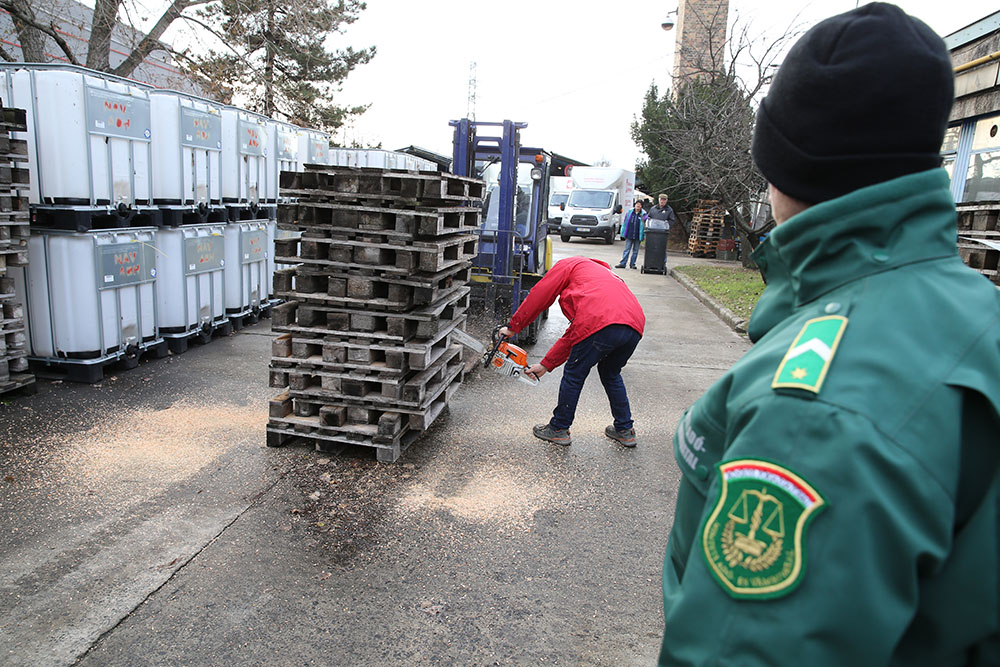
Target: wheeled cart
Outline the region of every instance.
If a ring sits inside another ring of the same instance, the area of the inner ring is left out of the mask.
[[[666,274],[666,250],[668,231],[665,229],[645,229],[645,246],[643,262],[641,269],[641,273],[647,273]]]

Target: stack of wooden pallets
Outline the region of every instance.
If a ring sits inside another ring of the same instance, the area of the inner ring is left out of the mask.
[[[693,214],[688,243],[689,254],[696,257],[715,256],[718,248],[718,243],[723,236],[724,224],[724,211],[715,200],[699,200]]]
[[[958,247],[960,255],[965,263],[980,272],[1000,288],[1000,249],[996,249],[1000,242],[1000,202],[958,203]]]
[[[8,267],[25,266],[28,261],[29,211],[27,198],[20,192],[28,188],[29,174],[26,164],[28,160],[27,141],[11,138],[11,132],[26,132],[26,112],[20,109],[0,108],[0,393],[21,389],[31,392],[35,389],[35,377],[28,373],[27,346],[24,309],[15,293],[13,277],[9,276]]]
[[[379,461],[394,461],[433,422],[463,379],[462,347],[452,339],[452,332],[465,326],[470,290],[467,284],[476,247],[484,183],[447,174],[307,165],[304,173],[282,172],[282,196],[298,198],[295,204],[279,205],[279,225],[295,237],[276,239],[276,262],[285,266],[274,274],[275,297],[286,301],[272,310],[271,386],[283,389],[270,403],[267,443],[277,447],[298,436],[325,450],[343,445],[360,445],[375,448]]]

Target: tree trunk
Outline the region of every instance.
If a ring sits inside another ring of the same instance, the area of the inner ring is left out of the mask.
[[[96,0],[93,15],[86,63],[87,67],[98,71],[107,72],[111,71],[110,62],[110,45],[115,22],[120,4],[120,0]]]
[[[25,62],[46,62],[44,41],[45,37],[43,33],[33,26],[20,19],[19,15],[23,15],[32,21],[36,19],[29,0],[12,0],[13,10],[11,14],[18,36]]]
[[[264,114],[268,116],[272,116],[274,111],[274,82],[275,60],[276,55],[274,46],[273,37],[275,33],[275,27],[274,22],[275,18],[274,1],[272,0],[268,6],[268,17],[267,30],[265,34],[265,55],[264,78],[265,93],[264,96]]]
[[[751,254],[756,245],[752,243],[750,235],[746,233],[743,229],[738,229],[737,232],[740,238],[741,254],[740,252],[742,267],[750,269],[756,269],[758,268],[751,256]]]

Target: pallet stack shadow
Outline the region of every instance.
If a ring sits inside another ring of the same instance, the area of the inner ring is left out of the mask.
[[[700,200],[693,214],[688,243],[688,253],[695,257],[714,257],[718,249],[719,243],[723,236],[724,228],[724,210],[718,206],[718,202],[710,200]]]
[[[1000,244],[1000,202],[978,202],[976,203],[961,203],[957,205],[958,248],[961,258],[967,265],[983,274],[988,279],[1000,288],[1000,251],[995,244]]]
[[[0,108],[0,394],[20,389],[34,391],[35,377],[27,372],[28,368],[24,306],[15,295],[14,278],[8,275],[8,267],[23,266],[28,262],[29,215],[27,198],[19,191],[28,187],[28,170],[24,168],[28,158],[27,142],[11,138],[11,131],[26,131],[26,113],[23,109]]]
[[[273,342],[269,381],[284,390],[270,402],[267,445],[280,446],[297,436],[313,441],[318,450],[350,444],[375,448],[379,461],[394,461],[436,419],[464,377],[462,348],[450,334],[465,327],[471,260],[475,256],[484,182],[440,173],[307,165],[304,173],[282,172],[282,193],[298,199],[297,204],[279,205],[279,224],[301,236],[276,240],[276,263],[289,266],[275,271],[274,292],[287,301],[272,312]]]

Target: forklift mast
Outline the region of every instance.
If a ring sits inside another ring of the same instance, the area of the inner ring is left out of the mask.
[[[480,229],[479,250],[473,264],[472,287],[472,310],[480,308],[496,323],[505,323],[523,300],[532,286],[540,280],[552,258],[547,236],[547,199],[551,154],[541,149],[522,147],[520,143],[520,130],[527,127],[527,123],[506,120],[502,122],[481,122],[462,119],[449,122],[454,129],[452,170],[456,175],[483,178],[488,168],[495,164],[499,167],[498,183],[487,183],[488,197]],[[518,184],[518,167],[522,164],[531,167],[530,205],[525,208],[517,205],[523,201],[525,184]],[[537,334],[537,322],[531,331],[523,332],[522,337],[532,343]],[[492,213],[496,208],[495,227]]]

